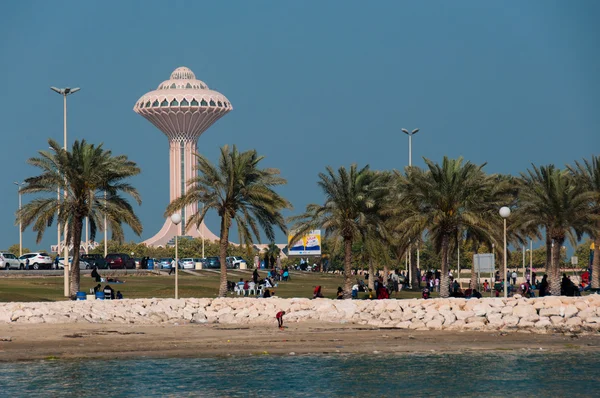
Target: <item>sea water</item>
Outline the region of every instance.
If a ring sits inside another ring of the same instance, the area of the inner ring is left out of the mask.
[[[597,353],[574,350],[566,353],[544,353],[528,351],[481,353],[381,355],[253,356],[218,358],[209,358],[110,360],[64,360],[5,363],[0,363],[0,396],[13,397],[25,396],[64,397],[143,397],[163,396],[184,397],[192,396],[215,397],[327,397],[459,396],[597,396],[600,377],[600,359]]]

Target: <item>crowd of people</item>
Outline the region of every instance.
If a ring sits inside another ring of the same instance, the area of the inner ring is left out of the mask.
[[[227,283],[229,292],[235,292],[236,290],[245,296],[249,296],[253,292],[257,293],[261,292],[262,297],[267,298],[273,296],[275,292],[272,289],[278,286],[278,282],[287,282],[291,279],[288,267],[279,267],[277,266],[267,272],[266,278],[262,279],[257,268],[254,269],[251,280],[241,278],[237,283],[229,281]]]

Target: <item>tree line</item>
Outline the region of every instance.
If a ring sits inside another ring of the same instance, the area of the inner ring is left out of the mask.
[[[517,247],[531,238],[546,239],[546,265],[552,294],[560,295],[560,274],[561,249],[567,238],[574,245],[586,234],[596,240],[596,251],[593,267],[599,269],[600,193],[600,157],[596,156],[560,170],[553,165],[533,166],[518,177],[486,173],[483,167],[464,160],[444,158],[440,164],[425,158],[426,167],[408,167],[402,170],[379,171],[353,165],[336,169],[329,167],[320,174],[317,184],[326,196],[323,204],[309,204],[303,213],[285,220],[281,211],[292,208],[291,203],[276,191],[276,187],[287,183],[276,168],[261,168],[262,157],[254,150],[242,151],[226,145],[220,149],[218,164],[213,164],[201,154],[196,154],[196,176],[187,181],[188,192],[168,205],[164,216],[170,216],[189,204],[203,203],[198,212],[187,216],[186,227],[199,226],[209,211],[215,211],[220,219],[218,252],[221,262],[220,295],[227,294],[227,272],[225,259],[231,252],[229,241],[231,225],[236,225],[241,250],[247,250],[264,235],[272,243],[275,238],[275,228],[285,233],[289,224],[297,239],[312,229],[322,229],[332,252],[342,252],[345,275],[344,297],[351,297],[353,245],[361,244],[361,259],[372,268],[381,265],[387,271],[393,258],[400,259],[423,242],[429,242],[440,261],[442,296],[447,296],[449,262],[459,245],[468,242],[476,253],[483,247],[500,254],[503,242],[502,220],[498,213],[500,206],[509,206],[513,211],[508,222],[508,241]],[[68,244],[81,241],[83,219],[89,218],[91,240],[102,229],[105,216],[114,241],[123,242],[122,224],[129,225],[139,237],[143,228],[129,199],[141,204],[140,194],[126,181],[141,172],[136,164],[123,155],[114,156],[111,151],[85,141],[75,141],[70,150],[63,149],[53,140],[49,140],[50,150],[39,151],[39,156],[28,159],[28,163],[41,170],[41,174],[26,179],[20,192],[37,196],[16,213],[25,228],[31,226],[40,242],[46,229],[56,222],[68,226],[66,240]],[[79,289],[79,244],[73,245],[70,292],[73,297]],[[416,256],[411,255],[410,274],[416,286]],[[600,272],[593,272],[593,287],[598,288]],[[57,199],[57,188],[67,193]]]

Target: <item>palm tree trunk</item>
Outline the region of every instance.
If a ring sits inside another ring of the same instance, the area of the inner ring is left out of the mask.
[[[553,248],[551,245],[552,258],[551,269],[549,273],[550,281],[550,289],[551,295],[556,296],[560,296],[561,292],[561,284],[560,265],[561,249],[564,242],[564,238],[560,239],[555,239]]]
[[[375,269],[373,261],[370,257],[368,263],[368,273],[369,277],[368,282],[368,288],[372,290],[373,288],[374,290],[375,273]]]
[[[226,260],[228,245],[228,233],[229,231],[228,222],[226,222],[226,216],[221,216],[221,225],[219,247],[220,245],[220,275],[219,296],[224,298],[227,294],[227,273]]]
[[[70,296],[73,300],[76,297],[77,293],[80,289],[80,272],[79,268],[80,254],[80,246],[82,231],[82,218],[73,218],[72,232],[73,254],[73,260],[69,270],[70,278]],[[68,258],[64,260],[65,267],[68,263]]]
[[[343,295],[344,299],[350,299],[351,297],[352,282],[351,273],[352,266],[351,262],[352,252],[352,239],[344,237],[344,291]],[[369,279],[371,281],[371,274]]]
[[[552,241],[547,227],[546,230],[546,256],[545,269],[547,274],[551,277],[550,270],[550,268],[552,260]]]
[[[600,232],[599,232],[594,241],[594,249],[592,267],[592,288],[597,289],[600,287]],[[597,230],[600,231],[600,222],[598,226]]]
[[[416,253],[418,245],[414,244],[413,246],[412,244],[413,249],[411,253],[410,266],[410,284],[412,289],[418,289],[419,283],[417,272],[417,258]]]
[[[442,259],[441,269],[440,292],[440,297],[446,298],[449,297],[449,285],[450,283],[448,273],[448,263],[449,235],[445,234],[442,239],[441,252]]]

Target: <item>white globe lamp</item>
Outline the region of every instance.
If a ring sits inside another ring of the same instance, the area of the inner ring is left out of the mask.
[[[510,216],[511,212],[510,208],[505,206],[500,208],[499,213],[502,218],[507,218]]]

